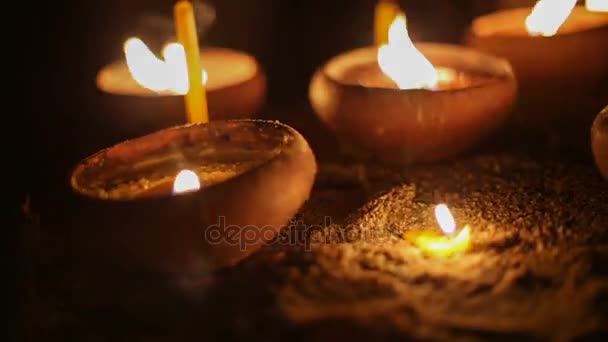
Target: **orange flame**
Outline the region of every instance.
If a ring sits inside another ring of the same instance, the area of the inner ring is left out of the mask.
[[[467,225],[455,235],[453,235],[456,230],[456,223],[448,207],[444,204],[440,204],[435,209],[435,216],[440,227],[444,235],[439,235],[433,232],[429,232],[425,231],[421,232],[415,231],[406,233],[406,238],[426,253],[438,256],[448,256],[466,251],[469,248],[471,236],[471,228]]]
[[[200,189],[201,185],[200,186],[200,181],[198,176],[195,172],[186,169],[179,172],[174,181],[173,188],[173,193],[178,194],[196,191]]]
[[[187,93],[189,88],[189,81],[188,77],[185,53],[182,45],[178,43],[171,43],[166,45],[162,52],[164,61],[156,57],[143,41],[138,38],[129,38],[124,45],[124,49],[127,65],[133,79],[143,87],[156,92],[165,92],[182,95]],[[203,70],[203,83],[206,84],[207,80],[207,73]]]
[[[576,4],[577,0],[539,0],[531,13],[526,20],[526,27],[529,34],[533,36],[543,36],[547,37],[555,35],[561,26],[567,19],[574,8]]]
[[[406,17],[403,15],[398,15],[390,25],[388,37],[389,43],[381,46],[378,51],[378,63],[383,73],[393,80],[397,84],[400,89],[415,89],[426,88],[431,89],[436,87],[438,83],[438,75],[437,71],[427,58],[415,47],[409,36],[406,23]]]
[[[586,9],[591,12],[608,12],[608,0],[587,0],[586,3]]]

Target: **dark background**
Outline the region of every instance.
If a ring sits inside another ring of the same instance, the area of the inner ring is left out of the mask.
[[[23,219],[23,205],[28,201],[32,211],[49,222],[71,210],[67,180],[70,169],[82,158],[115,142],[107,139],[107,131],[113,129],[104,122],[103,100],[95,86],[95,75],[103,65],[122,57],[122,44],[127,37],[138,33],[138,18],[147,13],[164,16],[171,21],[173,0],[118,0],[88,1],[57,1],[19,2],[4,13],[8,24],[4,34],[16,41],[17,50],[4,49],[6,53],[17,60],[7,66],[8,73],[15,73],[18,86],[14,94],[10,93],[13,111],[5,107],[7,149],[10,157],[5,170],[10,171],[4,182],[9,190],[10,207],[19,221]],[[330,57],[348,49],[372,44],[374,0],[217,0],[209,2],[217,9],[217,22],[203,39],[203,45],[223,46],[243,50],[257,57],[269,76],[268,108],[285,105],[306,106],[308,82],[314,70]],[[491,0],[411,0],[400,2],[408,15],[410,34],[414,40],[458,42],[471,19],[478,14],[491,8]],[[23,249],[23,231],[16,229],[15,251],[19,261],[13,264],[20,275],[27,266],[27,256]],[[22,295],[27,287],[22,281],[25,277],[17,276],[17,288]]]

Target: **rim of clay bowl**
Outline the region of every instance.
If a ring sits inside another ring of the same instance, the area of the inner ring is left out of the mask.
[[[163,92],[159,93],[139,86],[133,79],[132,81],[137,87],[138,92],[134,93],[130,93],[122,90],[112,85],[110,86],[104,85],[110,81],[105,81],[109,73],[114,72],[118,72],[126,75],[130,75],[125,60],[118,60],[104,66],[100,69],[96,75],[96,85],[99,90],[106,93],[118,96],[132,97],[179,97],[184,95],[168,92]],[[258,78],[262,78],[265,83],[265,73],[258,60],[252,55],[243,51],[229,48],[219,47],[206,47],[201,49],[201,55],[205,53],[226,53],[231,54],[240,58],[246,58],[254,67],[250,77],[245,78],[237,82],[225,85],[221,87],[206,89],[210,93],[217,92],[234,87],[240,86]]]
[[[233,120],[212,121],[200,124],[190,124],[168,128],[137,138],[124,141],[95,153],[81,160],[70,174],[70,183],[72,190],[79,195],[89,199],[110,202],[123,202],[137,200],[157,200],[175,197],[170,193],[159,196],[144,197],[130,196],[104,196],[100,194],[99,187],[85,185],[98,177],[98,173],[104,173],[104,168],[119,167],[129,167],[133,161],[145,159],[150,154],[176,147],[176,140],[178,147],[183,147],[188,144],[193,145],[197,143],[205,144],[202,140],[196,141],[211,134],[216,139],[214,143],[229,143],[231,138],[226,130],[241,129],[245,127],[253,131],[258,130],[260,142],[273,144],[269,156],[241,172],[228,177],[219,182],[207,185],[203,184],[200,189],[179,195],[181,197],[195,194],[230,181],[245,177],[254,170],[262,168],[278,158],[291,152],[297,151],[308,145],[305,139],[293,128],[277,121],[254,119],[239,119]],[[281,136],[272,136],[266,133],[281,132]],[[111,183],[112,178],[100,182]],[[87,177],[91,178],[86,182]],[[93,172],[89,176],[88,172]]]
[[[347,88],[396,93],[405,92],[417,92],[439,94],[462,92],[472,89],[485,87],[493,83],[497,83],[506,80],[515,80],[515,76],[510,63],[506,60],[471,48],[450,44],[422,42],[415,45],[435,66],[443,66],[453,68],[459,71],[488,75],[489,79],[480,83],[461,88],[432,90],[426,89],[407,89],[372,87],[341,81],[341,75],[354,66],[377,62],[377,47],[373,46],[354,49],[335,56],[322,66],[322,73],[331,81]],[[435,62],[442,59],[449,60],[449,64]]]

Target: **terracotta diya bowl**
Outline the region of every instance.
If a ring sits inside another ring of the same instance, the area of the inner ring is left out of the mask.
[[[608,94],[605,90],[608,86],[608,14],[587,12],[582,6],[577,6],[556,34],[552,36],[529,36],[524,23],[532,8],[517,8],[499,11],[475,19],[466,38],[467,45],[509,60],[513,67],[520,89],[517,109],[513,117],[513,122],[520,126],[545,129],[552,126],[564,131],[564,136],[572,135],[574,131],[588,133],[588,129],[598,111],[603,107],[608,99]]]
[[[183,124],[186,120],[183,96],[168,92],[156,92],[143,87],[133,79],[125,61],[119,61],[104,67],[97,75],[97,86],[103,96],[101,103],[106,107],[104,112],[109,114],[102,119],[123,139],[135,137],[168,127]],[[266,96],[266,75],[255,58],[241,51],[223,48],[206,48],[201,51],[201,63],[207,74],[206,91],[210,120],[220,120],[253,117],[260,113],[264,105]]]
[[[257,120],[233,120],[170,128],[136,139],[124,142],[90,156],[78,164],[71,176],[71,186],[77,197],[78,209],[75,214],[75,245],[80,257],[98,261],[105,261],[130,269],[172,274],[200,274],[237,263],[274,238],[277,234],[308,198],[316,171],[315,158],[306,141],[296,130],[277,122]],[[200,181],[200,189],[177,190],[180,171],[186,171]]]
[[[315,73],[312,79],[309,94],[312,105],[321,120],[337,134],[341,140],[363,149],[387,162],[402,164],[435,161],[449,158],[466,151],[475,145],[505,121],[516,96],[517,88],[515,78],[508,62],[470,49],[451,45],[418,42],[417,47],[439,71],[440,81],[437,89],[431,90],[422,89],[400,90],[385,77],[377,64],[377,47],[369,47],[350,51],[332,59]]]
[[[608,179],[608,105],[596,118],[591,130],[592,148],[596,163],[599,169],[606,179]]]

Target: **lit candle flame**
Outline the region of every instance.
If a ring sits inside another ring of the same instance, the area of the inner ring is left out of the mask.
[[[173,193],[178,194],[196,191],[200,189],[200,181],[198,176],[195,172],[186,169],[179,172],[174,181],[173,188]]]
[[[440,227],[445,234],[450,235],[454,233],[456,229],[456,224],[454,219],[448,207],[444,204],[441,204],[435,207],[435,216],[438,223]]]
[[[576,4],[577,0],[539,0],[531,13],[526,20],[526,27],[529,34],[533,36],[543,36],[547,37],[555,35],[561,26],[567,19],[574,8]]]
[[[124,49],[127,65],[133,79],[143,87],[156,92],[167,92],[180,95],[187,94],[189,87],[189,83],[185,53],[183,46],[178,43],[171,43],[166,45],[162,52],[164,61],[156,57],[143,41],[138,38],[129,38],[124,45]],[[203,84],[207,84],[207,73],[203,69]]]
[[[608,12],[608,0],[587,0],[586,3],[586,9],[591,12]]]
[[[425,252],[433,255],[442,256],[448,256],[466,251],[469,247],[470,243],[470,227],[467,225],[455,235],[451,235],[456,231],[456,223],[448,207],[444,204],[440,204],[435,209],[435,216],[439,226],[443,232],[441,235],[433,232],[422,231],[411,231],[407,233],[405,237]]]
[[[406,17],[403,15],[398,15],[390,26],[388,37],[389,43],[380,47],[378,51],[378,63],[383,73],[393,80],[397,84],[400,89],[419,89],[424,88],[431,89],[436,87],[438,83],[438,74],[436,69],[431,63],[414,45],[409,36],[406,23]]]

